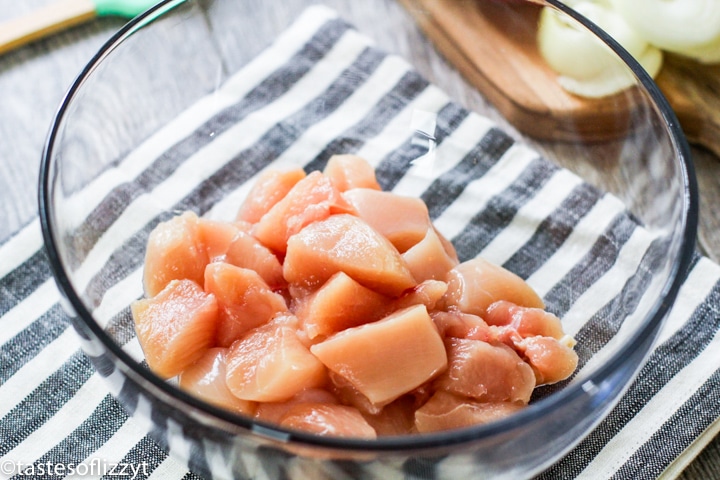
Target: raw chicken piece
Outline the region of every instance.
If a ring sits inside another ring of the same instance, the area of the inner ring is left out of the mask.
[[[343,404],[352,406],[358,409],[361,413],[375,415],[381,412],[383,406],[373,404],[369,399],[358,390],[353,385],[349,380],[339,374],[332,371],[328,370],[330,382],[328,388],[340,401]]]
[[[522,337],[534,336],[537,335],[551,337],[557,339],[563,338],[564,334],[559,318],[551,313],[539,308],[522,307],[510,302],[502,300],[494,303],[490,305],[484,318],[488,324],[498,326],[512,328]]]
[[[285,323],[274,321],[251,330],[244,338],[233,343],[229,350],[227,358],[227,382],[229,390],[237,397],[246,400],[264,402],[273,402],[286,401],[303,389],[323,386],[327,379],[326,367],[299,341],[295,328]]]
[[[524,407],[522,403],[500,402],[481,402],[442,391],[438,391],[431,397],[429,401],[415,412],[415,425],[418,432],[425,433],[466,427],[479,424],[483,424],[498,420],[518,411]]]
[[[196,362],[184,370],[179,376],[178,383],[181,388],[214,405],[225,408],[234,412],[247,415],[254,415],[256,403],[238,399],[228,390],[226,382],[226,348],[211,348]]]
[[[312,403],[335,404],[339,403],[335,396],[326,390],[321,388],[309,388],[301,391],[286,401],[282,402],[268,402],[260,403],[255,412],[256,419],[274,423],[279,423],[284,415],[294,406],[301,403]]]
[[[412,397],[405,395],[385,406],[375,415],[369,414],[361,411],[365,419],[376,432],[378,436],[395,436],[415,433],[415,421],[414,417],[415,407],[415,401]]]
[[[238,231],[228,248],[225,257],[225,262],[239,267],[251,269],[257,272],[268,285],[271,289],[275,290],[286,287],[286,283],[283,277],[282,270],[282,266],[276,255],[266,247],[258,240],[247,232]]]
[[[434,231],[444,248],[447,254],[456,264],[460,262],[455,248],[451,241],[449,240],[433,225],[432,227]]]
[[[270,169],[263,171],[258,177],[245,200],[240,207],[235,219],[251,223],[255,223],[291,190],[294,185],[306,176],[304,170],[298,166],[287,170]]]
[[[212,346],[215,339],[218,314],[217,302],[214,296],[206,293],[192,280],[171,280],[165,288],[152,298],[135,301],[131,305],[137,337],[145,355],[148,366],[160,377],[169,378],[177,375],[196,361]]]
[[[550,384],[566,379],[576,370],[578,362],[578,354],[570,347],[575,343],[567,337],[567,343],[550,337],[535,336],[523,339],[517,346],[534,371],[537,385]]]
[[[454,307],[466,313],[470,313],[484,317],[489,306],[493,303],[500,300],[506,300],[524,307],[544,308],[544,303],[534,290],[520,277],[509,271],[482,258],[479,257],[459,264],[447,273],[448,291],[445,297],[445,302],[448,307]]]
[[[288,312],[284,298],[271,290],[263,280],[255,271],[238,267],[225,263],[212,263],[207,266],[205,273],[205,290],[216,298],[218,307],[217,346],[228,347],[250,330],[266,323],[279,314]]]
[[[189,279],[202,286],[204,270],[209,261],[207,252],[201,238],[197,214],[188,211],[156,226],[149,235],[145,258],[143,283],[146,297],[152,297],[159,293],[171,280]]]
[[[339,213],[355,213],[354,208],[343,198],[341,194],[322,173],[315,171],[301,180],[256,223],[252,233],[257,238],[266,246],[276,252],[284,253],[286,249],[288,238],[297,233],[309,224],[326,219],[332,214]]]
[[[428,228],[425,237],[402,254],[402,256],[415,279],[420,282],[427,280],[436,280],[445,281],[449,270],[458,265],[458,261],[449,256],[442,242],[433,228]]]
[[[332,371],[346,379],[375,405],[384,405],[424,383],[444,370],[447,365],[447,357],[442,340],[424,305],[418,305],[394,313],[376,322],[345,330],[310,348],[311,352],[315,355]]]
[[[375,439],[377,435],[357,409],[347,406],[334,404],[314,403],[300,403],[291,407],[280,421],[280,426],[292,429],[301,430],[326,436],[333,436]]]
[[[323,172],[332,182],[339,191],[343,192],[350,189],[357,188],[368,188],[376,190],[380,190],[381,188],[376,179],[374,168],[363,158],[356,155],[348,154],[341,155],[333,155],[329,160]]]
[[[373,228],[388,239],[401,253],[406,251],[424,238],[431,225],[426,204],[421,199],[413,197],[403,196],[388,192],[364,188],[354,188],[343,193],[344,198],[354,207],[360,217]]]
[[[337,214],[309,225],[288,240],[287,251],[283,266],[284,277],[289,283],[312,288],[317,288],[335,274],[342,271],[362,285],[389,296],[397,296],[417,284],[398,252],[387,239],[378,233],[358,217],[345,214]]]
[[[481,258],[459,264],[454,246],[432,224],[422,200],[381,191],[371,164],[355,155],[332,156],[323,172],[306,173],[300,168],[262,173],[232,223],[201,219],[190,211],[158,226],[150,235],[143,283],[149,298],[132,304],[137,333],[149,365],[161,378],[179,374],[179,386],[214,404],[257,419],[316,434],[372,438],[460,428],[505,417],[526,405],[536,384],[557,382],[570,376],[579,363],[572,338],[564,335],[558,318],[544,310],[542,299],[518,276]],[[316,456],[316,450],[302,447],[298,454]]]
[[[376,320],[382,316],[382,312],[390,302],[389,298],[363,286],[341,271],[335,274],[314,293],[299,300],[295,314],[300,320],[307,335],[312,339],[318,336],[327,336],[345,329]]]
[[[250,234],[254,225],[254,224],[251,223],[243,220],[235,220],[235,221],[231,223],[236,226],[242,232]]]
[[[435,309],[438,302],[440,301],[447,290],[447,284],[443,282],[435,280],[427,280],[418,284],[410,290],[408,290],[390,304],[390,308],[387,313],[420,304],[425,305],[428,311]]]
[[[443,337],[450,337],[475,340],[490,341],[493,337],[490,328],[482,318],[476,315],[468,314],[458,311],[440,311],[430,314],[439,331]]]
[[[503,344],[492,344],[482,341],[449,337],[445,341],[448,357],[448,368],[434,383],[436,388],[456,394],[474,398],[486,402],[516,402],[527,403],[535,386],[535,375],[531,367],[521,359],[514,350]]]
[[[203,218],[198,218],[198,225],[200,240],[205,247],[209,261],[224,261],[226,253],[233,239],[241,229],[236,225],[231,223]]]

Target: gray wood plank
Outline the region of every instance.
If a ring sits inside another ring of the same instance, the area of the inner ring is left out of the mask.
[[[54,113],[64,93],[76,75],[101,45],[123,23],[116,20],[102,19],[72,29],[0,56],[0,242],[9,237],[14,231],[34,218],[37,210],[36,191],[38,168],[43,144]],[[48,3],[48,0],[29,0],[21,2],[0,0],[0,22]]]

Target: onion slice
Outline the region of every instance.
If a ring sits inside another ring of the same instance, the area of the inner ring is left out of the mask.
[[[678,53],[696,60],[702,63],[709,64],[720,63],[720,35],[715,40],[709,43],[693,47],[689,47]]]
[[[706,50],[720,47],[720,1],[716,0],[611,0],[614,9],[641,35],[649,42],[661,49],[682,54],[690,54],[697,49],[703,52],[700,56],[708,58],[712,55]],[[717,50],[713,50],[715,57],[720,56]]]
[[[550,67],[559,74],[558,81],[563,88],[579,96],[596,98],[612,94],[634,85],[636,81],[631,72],[612,51],[609,47],[581,26],[563,18],[555,11],[546,7],[541,12],[538,31],[538,46],[541,54]],[[624,47],[643,67],[653,78],[662,66],[663,55],[659,49],[651,45],[630,26],[610,5],[586,1],[574,3],[573,8],[604,30]]]
[[[625,66],[618,65],[607,69],[597,76],[586,80],[578,80],[574,78],[566,76],[559,76],[558,81],[562,88],[576,95],[588,98],[598,98],[614,94],[632,86],[636,84],[635,78]],[[654,69],[659,70],[662,60],[662,53],[656,49],[651,49],[643,57],[642,63],[649,65]]]

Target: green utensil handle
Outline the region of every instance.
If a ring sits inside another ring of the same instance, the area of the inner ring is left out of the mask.
[[[119,16],[129,18],[135,17],[135,16],[144,11],[156,3],[157,0],[153,1],[143,0],[124,0],[120,1],[116,0],[92,0],[95,5],[95,9],[98,16]]]

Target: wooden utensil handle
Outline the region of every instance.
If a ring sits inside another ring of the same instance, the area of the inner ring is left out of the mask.
[[[95,17],[95,4],[90,0],[59,0],[51,4],[21,17],[11,20],[0,25],[0,54],[66,28],[86,21]]]

